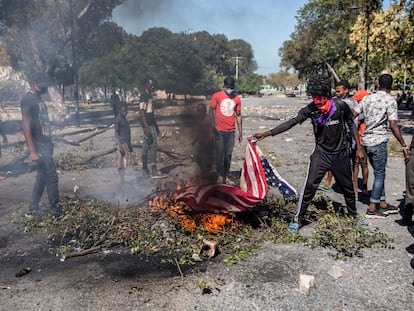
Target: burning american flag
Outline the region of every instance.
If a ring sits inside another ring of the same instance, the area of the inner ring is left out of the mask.
[[[259,148],[249,139],[245,154],[245,158],[241,172],[240,183],[240,189],[234,186],[222,184],[214,184],[190,187],[185,188],[178,196],[177,201],[183,202],[194,210],[199,210],[223,212],[241,212],[246,211],[261,202],[266,196],[268,192],[268,184],[273,187],[277,186],[284,197],[292,197],[296,196],[296,190],[292,187],[280,176],[276,170],[267,160]]]

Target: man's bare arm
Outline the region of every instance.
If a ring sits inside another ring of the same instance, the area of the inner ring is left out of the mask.
[[[30,153],[31,161],[35,161],[39,159],[39,155],[37,152],[33,139],[30,127],[31,119],[31,117],[27,116],[22,116],[22,126],[25,139],[28,148]]]

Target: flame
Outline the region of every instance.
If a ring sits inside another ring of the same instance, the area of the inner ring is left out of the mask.
[[[183,203],[177,203],[177,199],[180,191],[183,187],[188,187],[195,184],[191,181],[187,181],[184,186],[177,184],[175,192],[171,193],[165,192],[160,195],[157,195],[150,199],[148,203],[152,213],[158,213],[162,210],[173,219],[176,224],[186,231],[192,233],[199,227],[205,229],[210,234],[217,234],[233,227],[239,227],[240,223],[235,219],[233,214],[227,213],[211,213],[213,212],[196,213],[189,211]],[[163,191],[167,191],[166,187],[162,187]]]

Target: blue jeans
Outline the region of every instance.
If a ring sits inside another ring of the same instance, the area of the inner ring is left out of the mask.
[[[149,128],[152,137],[150,138],[144,134],[144,141],[142,147],[142,158],[143,168],[144,170],[148,170],[148,161],[151,168],[152,167],[156,165],[157,161],[157,138],[158,134],[155,126],[150,124]]]
[[[232,155],[235,139],[235,132],[229,132],[217,131],[217,133],[215,136],[216,158],[216,167],[217,173],[225,179],[228,177],[229,172],[231,163]]]
[[[368,157],[370,163],[373,169],[374,176],[374,180],[372,189],[371,193],[370,202],[374,203],[378,203],[381,201],[386,199],[384,181],[385,181],[387,158],[387,144],[388,140],[386,140],[379,145],[373,146],[365,146],[365,150]]]
[[[58,178],[57,174],[56,167],[53,157],[53,144],[50,140],[50,142],[40,143],[36,143],[36,149],[41,156],[41,157],[37,163],[37,174],[31,198],[29,205],[29,210],[33,211],[37,211],[39,208],[39,203],[43,193],[46,188],[49,201],[51,205],[52,213],[59,215],[61,211],[59,204]]]

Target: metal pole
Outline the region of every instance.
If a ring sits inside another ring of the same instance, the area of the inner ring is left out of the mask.
[[[239,59],[243,59],[243,57],[237,56],[235,57],[231,57],[234,59],[236,59],[236,71],[235,75],[237,81],[238,78],[239,66]]]
[[[367,90],[368,88],[368,81],[369,77],[368,74],[369,66],[368,62],[369,50],[369,40],[370,22],[369,17],[370,15],[367,6],[366,13],[366,24],[367,22],[366,29],[366,41],[365,60],[365,75],[364,79],[365,79],[364,85],[364,89]]]

